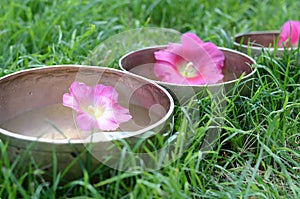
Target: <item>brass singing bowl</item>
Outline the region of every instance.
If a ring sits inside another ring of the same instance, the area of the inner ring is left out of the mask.
[[[272,53],[276,52],[276,56],[283,56],[285,48],[276,46],[279,39],[280,31],[256,31],[258,32],[253,32],[237,34],[234,38],[234,42],[233,43],[236,49],[240,50],[241,52],[248,53],[250,52],[252,57],[259,56],[264,51],[269,51],[267,52]],[[286,50],[290,50],[292,48],[286,48]]]
[[[218,48],[225,54],[225,61],[224,66],[222,72],[225,75],[222,81],[218,83],[206,85],[190,85],[171,83],[161,81],[155,76],[154,71],[154,65],[156,61],[154,56],[154,52],[167,47],[165,46],[157,46],[142,49],[135,51],[129,53],[120,58],[119,63],[120,68],[131,73],[139,75],[147,78],[163,86],[169,90],[173,97],[177,98],[179,100],[187,100],[192,97],[198,93],[207,89],[212,92],[216,92],[223,89],[228,96],[232,94],[234,90],[240,94],[248,96],[250,95],[256,68],[253,67],[256,63],[254,59],[238,51],[220,47]],[[238,81],[238,87],[236,84]],[[187,91],[192,89],[192,91]]]
[[[3,143],[8,142],[7,154],[11,161],[15,161],[26,150],[29,157],[24,160],[26,164],[31,157],[40,168],[45,168],[51,180],[53,164],[53,152],[56,157],[57,167],[58,171],[63,171],[82,151],[86,151],[87,145],[94,141],[97,151],[104,150],[112,144],[112,141],[137,139],[141,136],[145,135],[149,132],[159,132],[163,130],[168,123],[174,108],[174,103],[172,98],[168,92],[162,87],[141,77],[118,70],[101,67],[70,65],[63,65],[59,66],[50,66],[20,71],[0,78],[0,138]],[[117,91],[119,95],[118,99],[120,105],[129,109],[132,119],[120,125],[120,128],[115,131],[109,132],[98,132],[96,137],[91,136],[89,132],[83,132],[77,128],[75,120],[76,114],[69,108],[61,105],[63,94],[68,93],[70,85],[75,81],[85,82],[88,85],[103,84],[109,86],[113,86]],[[75,163],[64,177],[67,179],[74,179],[82,176],[79,163]],[[102,163],[93,157],[91,168],[96,168]],[[87,154],[83,154],[80,158],[83,162],[87,160]],[[52,127],[51,135],[46,135]],[[35,114],[29,114],[36,110]]]

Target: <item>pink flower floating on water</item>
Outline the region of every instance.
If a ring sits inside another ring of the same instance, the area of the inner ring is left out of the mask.
[[[290,20],[286,22],[285,22],[281,28],[280,38],[278,42],[278,46],[282,46],[289,47],[290,45],[293,47],[297,47],[298,45],[299,40],[300,36],[300,21],[296,21]]]
[[[77,112],[76,121],[79,127],[83,130],[87,130],[98,129],[110,131],[115,130],[119,127],[120,123],[126,122],[132,118],[129,112],[129,110],[123,107],[118,104],[118,93],[113,87],[100,84],[90,87],[83,83],[79,82],[73,82],[69,90],[71,92],[63,94],[63,105],[69,107],[73,109]]]
[[[161,81],[165,82],[183,84],[197,85],[202,84],[211,84],[219,82],[224,76],[222,73],[222,69],[224,65],[225,56],[222,51],[218,49],[216,45],[210,42],[204,42],[196,35],[192,33],[184,33],[181,38],[181,43],[170,43],[166,49],[163,49],[156,52],[154,54],[156,61],[154,68],[154,73]]]

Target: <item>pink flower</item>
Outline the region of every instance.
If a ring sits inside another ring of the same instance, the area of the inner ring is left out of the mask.
[[[288,47],[291,45],[295,48],[298,44],[300,36],[300,21],[294,21],[290,20],[286,22],[285,22],[281,28],[280,38],[278,42],[278,46],[282,46]]]
[[[222,51],[218,49],[216,45],[210,42],[204,42],[193,33],[186,33],[182,35],[180,44],[176,43],[170,43],[166,49],[160,50],[154,53],[155,58],[156,62],[154,66],[154,72],[156,76],[164,82],[195,85],[200,84],[211,84],[216,83],[224,77],[222,73],[222,69],[224,65],[225,56]]]
[[[99,84],[94,86],[90,87],[83,83],[77,82],[73,82],[69,90],[71,92],[63,94],[63,105],[69,107],[73,109],[77,112],[76,121],[79,127],[83,130],[99,129],[108,131],[112,130],[116,130],[122,122],[126,122],[132,118],[129,112],[129,110],[123,107],[118,104],[118,94],[116,90],[112,87]]]

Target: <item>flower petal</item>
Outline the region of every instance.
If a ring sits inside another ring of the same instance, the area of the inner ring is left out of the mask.
[[[167,51],[168,51],[181,57],[183,57],[183,51],[182,44],[173,43],[169,43],[168,47],[164,50]]]
[[[69,94],[70,93],[65,93],[63,96],[63,105],[71,108],[75,110],[75,111],[79,111],[80,109],[80,107],[76,100],[74,99],[73,95]]]
[[[63,105],[64,105],[73,109],[78,112],[77,113],[76,121],[79,127],[83,130],[100,129],[109,131],[117,129],[121,123],[129,120],[133,117],[130,114],[128,109],[121,107],[118,103],[118,94],[114,87],[99,84],[92,87],[87,86],[83,83],[77,82],[73,82],[70,88],[70,93],[63,94]]]
[[[82,106],[82,105],[85,106],[92,104],[93,104],[94,100],[94,89],[91,87],[90,87],[83,83],[79,82],[73,82],[70,88],[70,93],[76,101],[78,103]]]
[[[112,110],[108,110],[103,113],[102,117],[98,118],[97,119],[97,128],[108,131],[116,130],[119,126],[119,124],[116,119],[116,116],[114,115]]]
[[[222,69],[224,65],[225,56],[223,52],[219,50],[217,46],[210,42],[203,42],[196,34],[192,33],[186,33],[182,35],[181,44],[170,43],[166,49],[154,53],[154,54],[157,61],[154,67],[154,71],[156,75],[161,81],[173,83],[198,84],[210,84],[215,83],[219,81],[223,78]],[[197,75],[193,77],[185,77],[179,72],[185,64],[190,62],[194,65],[193,66],[197,71]]]
[[[79,111],[77,114],[76,121],[78,126],[83,130],[92,130],[95,126],[95,124],[96,120],[88,114],[82,111]]]
[[[130,114],[129,110],[128,109],[121,106],[117,103],[116,103],[113,105],[114,115],[116,115],[119,117],[116,117],[116,121],[119,123],[121,123],[129,121],[132,117]]]
[[[167,62],[171,65],[169,66],[174,66],[175,69],[177,65],[182,64],[185,60],[181,57],[171,52],[169,52],[165,50],[160,50],[156,52],[154,52],[155,59],[159,61],[162,61]]]
[[[279,47],[280,46],[283,46],[287,47],[291,44],[293,46],[297,46],[299,41],[300,33],[300,21],[296,21],[290,20],[286,22],[285,22],[281,28],[280,38],[278,42]]]
[[[205,50],[200,43],[193,38],[188,36],[189,35],[184,34],[181,39],[183,52],[183,58],[194,63],[199,62],[199,56],[207,56],[207,54]]]
[[[104,97],[110,99],[114,101],[117,101],[118,97],[118,94],[114,87],[110,86],[107,86],[99,84],[94,87],[95,91],[95,96],[98,100],[98,96]]]
[[[224,67],[225,56],[223,52],[221,50],[220,51],[216,45],[210,42],[207,42],[203,44],[203,46],[207,53],[208,53],[212,60],[216,65],[219,70],[219,72],[222,72],[222,68]]]
[[[167,62],[161,61],[157,61],[154,66],[154,72],[156,76],[164,82],[175,83],[181,84],[186,82],[185,78],[178,73],[176,66],[173,65]]]
[[[204,43],[196,34],[192,33],[188,33],[190,32],[183,34],[182,37],[182,43],[183,41],[184,40],[189,39],[190,41],[190,39],[194,40],[194,42],[198,43],[200,45]]]
[[[199,38],[197,41],[195,34],[189,35],[184,34],[182,37],[182,45],[184,54],[183,57],[187,60],[191,61],[194,65],[198,72],[200,74],[207,84],[211,84],[217,82],[223,78],[222,69],[224,65],[225,56],[221,50],[219,50],[217,46],[210,42],[202,42]]]
[[[109,86],[98,85],[95,87],[94,100],[94,106],[103,107],[112,107],[113,103],[117,102],[118,98],[118,94],[116,90],[113,87]]]

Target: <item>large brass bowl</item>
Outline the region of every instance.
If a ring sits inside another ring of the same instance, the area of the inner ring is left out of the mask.
[[[133,144],[139,138],[150,134],[164,132],[165,127],[169,125],[169,120],[172,114],[174,106],[173,100],[170,94],[162,87],[141,77],[118,70],[101,67],[70,65],[63,65],[61,66],[50,66],[20,71],[0,78],[0,138],[3,143],[8,143],[7,153],[11,162],[18,160],[23,159],[24,167],[32,160],[39,168],[44,168],[47,176],[51,179],[53,172],[54,164],[56,163],[57,172],[64,172],[67,167],[69,167],[66,172],[64,178],[69,179],[74,179],[82,176],[82,168],[89,160],[88,167],[94,169],[98,167],[102,164],[98,158],[101,152],[101,157],[105,155],[105,151],[114,145],[115,141],[126,140]],[[113,86],[119,94],[119,103],[123,106],[129,109],[132,119],[125,123],[120,125],[120,128],[115,131],[109,132],[93,132],[95,133],[81,131],[77,126],[74,118],[76,114],[69,108],[61,105],[63,94],[69,92],[70,84],[75,81],[83,82],[89,85],[102,84],[109,86]],[[93,144],[93,149],[92,154],[86,149]],[[92,159],[86,158],[91,156]]]

